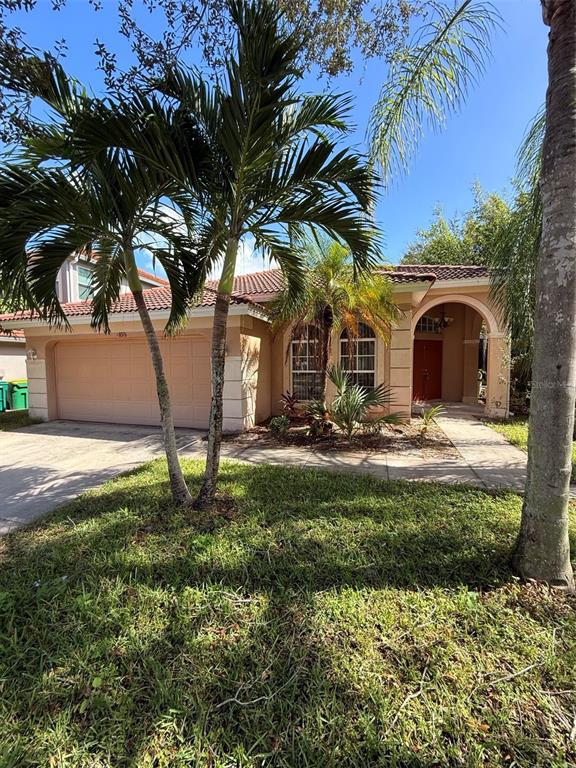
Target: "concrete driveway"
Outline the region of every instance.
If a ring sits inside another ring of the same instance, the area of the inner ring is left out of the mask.
[[[155,427],[55,421],[10,432],[0,432],[0,536],[32,520],[116,475],[133,468],[144,462],[164,456],[160,429]],[[194,430],[177,430],[177,442],[182,453],[199,453],[203,450],[202,432]]]

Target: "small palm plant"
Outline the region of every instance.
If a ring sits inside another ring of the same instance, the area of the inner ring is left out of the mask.
[[[421,411],[421,422],[419,428],[420,437],[425,438],[432,424],[436,423],[436,419],[441,416],[446,412],[441,403],[437,405]]]
[[[365,388],[353,382],[352,375],[340,366],[338,365],[330,368],[328,372],[329,379],[336,388],[336,395],[333,400],[330,408],[331,418],[336,425],[349,439],[369,422],[372,424],[397,423],[402,420],[402,415],[398,413],[391,413],[370,419],[371,413],[375,409],[391,405],[392,401],[391,390],[389,386],[383,383],[372,389]]]

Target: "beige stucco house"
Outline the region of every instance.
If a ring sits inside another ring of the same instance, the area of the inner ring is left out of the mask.
[[[359,382],[370,387],[383,381],[391,385],[394,401],[392,408],[409,416],[414,399],[478,403],[480,368],[486,367],[485,409],[490,416],[505,416],[508,411],[509,373],[509,340],[490,298],[488,273],[480,266],[399,266],[387,272],[394,286],[394,298],[402,313],[388,343],[363,326],[353,351],[339,339],[334,339],[333,361],[343,360]],[[115,303],[111,317],[111,334],[96,333],[90,329],[90,302],[84,301],[64,305],[72,331],[53,330],[27,313],[0,316],[3,329],[20,328],[25,333],[30,411],[34,418],[143,424],[158,424],[159,416],[152,367],[133,299],[126,293]],[[224,390],[224,426],[227,431],[242,431],[280,411],[280,395],[289,389],[303,399],[314,396],[318,380],[306,342],[291,346],[289,331],[274,334],[266,307],[283,287],[281,271],[270,270],[237,277],[230,312]],[[178,336],[161,340],[177,426],[206,428],[210,403],[210,340],[215,297],[214,285],[208,283],[201,300],[189,312],[186,327]],[[169,288],[161,286],[144,291],[155,327],[161,332],[168,318],[170,303]]]
[[[26,346],[24,333],[20,330],[0,331],[0,381],[8,381],[26,378],[26,356],[25,352]]]

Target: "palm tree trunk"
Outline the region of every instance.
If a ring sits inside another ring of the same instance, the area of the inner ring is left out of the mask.
[[[225,367],[227,326],[230,298],[232,293],[239,239],[230,237],[227,246],[222,273],[219,283],[214,312],[211,359],[212,369],[212,392],[206,464],[203,482],[199,493],[194,502],[194,509],[204,509],[214,504],[220,460],[223,420],[223,395]]]
[[[170,485],[173,500],[176,505],[183,506],[191,505],[192,498],[189,492],[183,475],[178,456],[171,403],[168,385],[164,370],[163,360],[157,335],[144,300],[141,284],[132,250],[126,248],[127,277],[143,327],[151,356],[155,375],[164,445],[167,461]]]
[[[529,433],[528,475],[523,507],[521,528],[513,563],[521,576],[543,581],[570,590],[574,589],[568,534],[568,509],[576,377],[576,30],[576,0],[543,0],[544,22],[550,26],[548,53],[549,83],[547,97],[547,112],[541,183],[543,222],[537,279],[537,300],[535,318],[535,339]]]
[[[332,335],[334,320],[332,306],[327,305],[324,310],[321,320],[321,338],[320,342],[322,346],[321,353],[321,400],[326,403],[327,391],[327,375],[331,357],[331,351]]]

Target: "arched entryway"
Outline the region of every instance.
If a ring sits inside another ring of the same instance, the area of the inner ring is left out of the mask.
[[[508,408],[509,355],[507,338],[490,307],[480,299],[464,295],[447,295],[431,298],[415,311],[412,320],[412,401],[429,401],[460,402],[472,405],[480,404],[482,395],[486,414],[496,416],[506,415]]]

